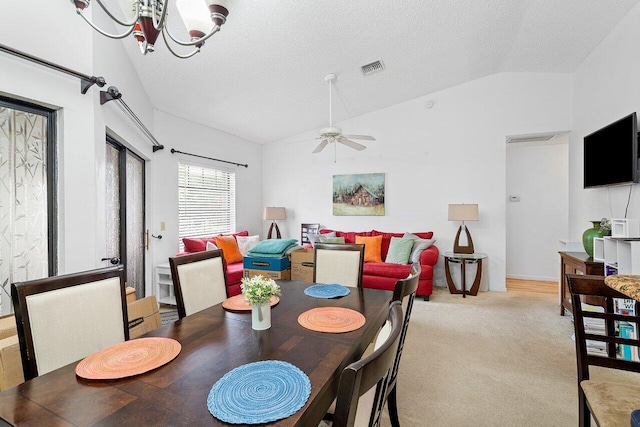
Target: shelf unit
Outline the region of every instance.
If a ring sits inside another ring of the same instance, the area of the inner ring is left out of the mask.
[[[155,278],[158,302],[162,304],[176,305],[176,301],[169,263],[155,265]]]
[[[640,275],[640,238],[626,238],[604,237],[604,248],[605,276],[616,274],[627,275]]]

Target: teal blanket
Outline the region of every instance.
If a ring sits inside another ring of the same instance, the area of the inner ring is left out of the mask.
[[[297,245],[297,239],[268,239],[260,242],[248,251],[247,256],[252,257],[283,258],[289,248]]]

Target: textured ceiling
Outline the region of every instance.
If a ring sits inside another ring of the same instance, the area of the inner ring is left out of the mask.
[[[160,38],[153,54],[142,56],[131,38],[122,41],[155,108],[259,143],[266,143],[328,125],[328,87],[323,78],[328,73],[337,73],[334,96],[333,121],[340,121],[498,72],[572,72],[639,0],[405,0],[401,1],[381,0],[237,0],[221,31],[208,40],[200,53],[191,59],[180,60],[170,55]],[[360,66],[381,59],[386,70],[366,77],[361,74]],[[345,129],[345,133],[365,132]]]

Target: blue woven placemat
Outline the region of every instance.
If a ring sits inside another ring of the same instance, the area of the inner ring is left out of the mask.
[[[207,405],[211,414],[222,421],[233,424],[257,424],[271,422],[285,418],[293,414],[305,405],[311,393],[311,385],[308,376],[297,367],[289,363],[281,361],[260,361],[239,366],[226,374],[214,384],[207,398]]]
[[[350,288],[337,284],[316,284],[318,285],[313,285],[305,289],[304,292],[306,295],[317,298],[335,298],[345,296],[350,294]]]

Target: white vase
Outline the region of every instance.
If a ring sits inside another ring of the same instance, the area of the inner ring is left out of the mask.
[[[271,307],[270,302],[262,305],[252,305],[252,328],[255,330],[265,330],[271,328]]]

